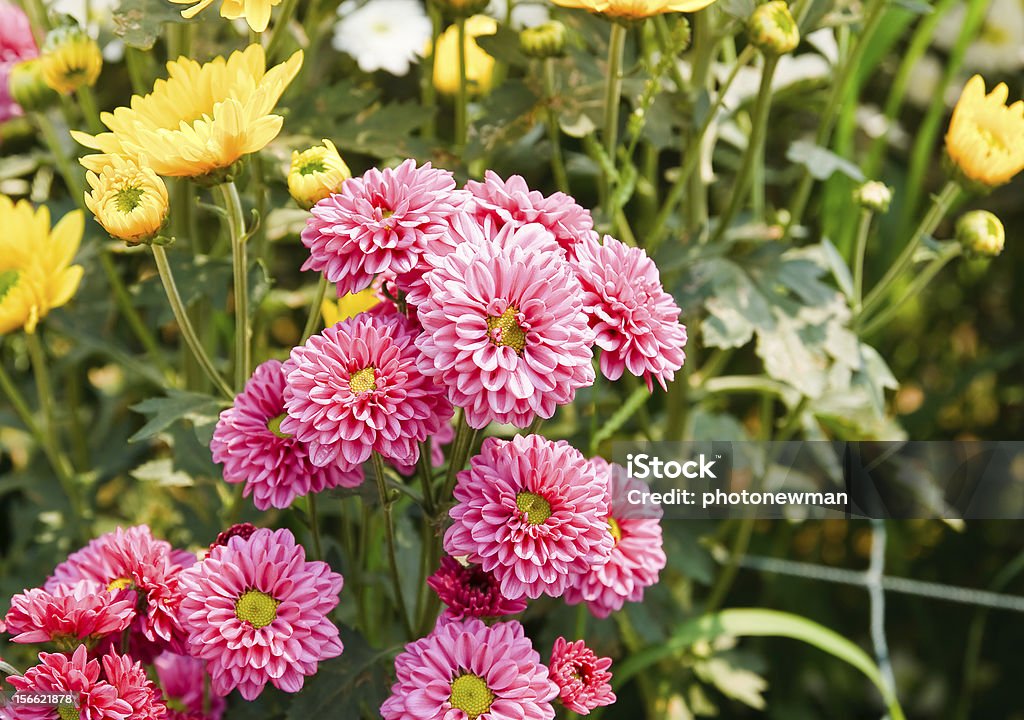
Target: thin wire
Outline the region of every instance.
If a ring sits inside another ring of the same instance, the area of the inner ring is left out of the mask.
[[[890,690],[895,694],[896,686],[885,630],[885,595],[882,583],[885,568],[887,536],[885,521],[878,519],[871,519],[872,541],[869,567],[865,578],[870,598],[870,629],[876,661],[883,678]]]

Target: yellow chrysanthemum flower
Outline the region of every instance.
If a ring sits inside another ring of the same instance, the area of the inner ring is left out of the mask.
[[[89,171],[86,177],[92,190],[85,195],[85,203],[101,226],[112,236],[132,244],[149,241],[159,232],[167,216],[169,204],[167,189],[163,181],[147,164],[118,156],[110,156],[110,162],[98,172]]]
[[[84,86],[93,86],[99,77],[103,64],[102,52],[94,39],[82,29],[75,26],[66,26],[52,30],[47,36],[41,55],[41,74],[47,85],[58,93],[68,94]]]
[[[492,88],[495,62],[494,58],[483,50],[476,42],[477,37],[492,35],[497,32],[497,23],[493,18],[482,15],[476,15],[465,20],[466,34],[466,74],[468,91],[473,94],[486,94]],[[458,27],[453,24],[443,32],[437,40],[434,62],[434,85],[439,92],[451,95],[457,94],[460,80],[459,72]]]
[[[368,288],[356,293],[349,293],[335,300],[325,299],[321,305],[321,312],[326,327],[331,327],[341,321],[355,316],[360,313],[371,309],[380,303],[379,299],[374,288]]]
[[[323,139],[323,145],[314,146],[301,152],[293,151],[290,169],[287,180],[290,193],[294,200],[303,208],[309,209],[321,200],[339,191],[344,181],[351,177],[351,171],[341,157],[331,140]]]
[[[956,169],[968,183],[986,188],[992,188],[1005,184],[1024,169],[1024,101],[1018,101],[1007,107],[1008,89],[1006,84],[1000,83],[987,96],[984,79],[976,74],[967,84],[953,112],[946,138],[946,152]]]
[[[153,91],[144,97],[133,96],[130,105],[101,115],[101,121],[112,131],[94,136],[79,132],[71,132],[78,142],[103,154],[86,156],[81,162],[89,169],[98,172],[110,161],[107,155],[123,155],[137,159],[144,154],[155,172],[162,176],[199,178],[224,170],[246,155],[260,150],[278,135],[283,123],[283,117],[271,114],[279,98],[298,72],[304,59],[300,50],[287,61],[267,70],[263,47],[254,43],[244,51],[235,52],[227,59],[219,57],[203,65],[184,57],[167,64],[169,79],[156,81]]]
[[[84,229],[84,214],[78,210],[68,213],[51,230],[49,209],[44,206],[35,209],[26,201],[13,202],[8,196],[0,195],[0,226],[5,230],[0,235],[0,336],[21,328],[33,334],[39,321],[52,310],[66,304],[78,288],[83,272],[83,267],[70,264],[79,247]]]
[[[670,12],[695,12],[711,4],[715,0],[685,0],[681,1],[661,0],[551,0],[557,5],[569,8],[583,9],[618,19],[640,19]]]
[[[220,12],[222,17],[233,20],[241,18],[245,19],[252,30],[256,32],[262,32],[267,29],[271,16],[272,8],[280,4],[283,0],[222,0]],[[190,19],[211,5],[215,0],[171,0],[172,3],[194,5],[193,7],[181,11],[183,18]]]

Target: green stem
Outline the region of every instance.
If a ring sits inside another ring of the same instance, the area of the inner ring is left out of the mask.
[[[863,286],[864,266],[867,242],[873,216],[871,209],[864,208],[861,212],[857,232],[853,264],[853,278],[854,286],[853,307],[855,315],[860,313],[863,299]]]
[[[655,219],[653,227],[647,236],[647,249],[652,252],[664,238],[668,220],[675,211],[684,194],[691,175],[699,165],[701,157],[701,148],[706,135],[723,104],[727,93],[741,69],[750,63],[756,53],[754,46],[748,45],[740,54],[726,79],[719,89],[714,102],[709,109],[701,126],[691,138],[676,178],[662,206]]]
[[[552,172],[555,180],[556,186],[560,191],[568,194],[570,190],[569,180],[564,161],[560,139],[560,133],[558,113],[555,107],[556,96],[554,58],[547,58],[543,60],[543,71],[547,133],[550,147]]]
[[[144,52],[136,48],[130,46],[126,46],[125,51],[125,60],[132,88],[133,93],[139,95],[144,95],[149,91],[150,83],[147,78],[143,65],[146,56]]]
[[[751,134],[735,180],[727,209],[718,219],[718,225],[712,243],[720,241],[725,235],[731,223],[746,200],[755,167],[763,155],[772,98],[772,82],[779,58],[777,55],[768,55],[765,60],[759,90],[753,110]]]
[[[932,233],[961,194],[961,190],[958,184],[952,180],[947,182],[941,192],[935,196],[933,203],[898,258],[894,262],[879,282],[866,297],[861,310],[860,317],[865,317],[883,300],[891,285],[913,262],[913,257],[922,239]]]
[[[320,536],[315,492],[310,492],[307,497],[309,522],[313,545],[314,552],[316,560],[324,560]]]
[[[203,347],[188,317],[186,309],[176,285],[172,270],[167,258],[166,252],[162,246],[154,244],[152,249],[158,272],[170,305],[183,337],[200,367],[216,388],[228,399],[232,399],[234,394],[230,388],[220,376]]]
[[[887,306],[864,325],[860,332],[861,337],[866,338],[884,327],[896,316],[907,301],[920,294],[949,261],[961,255],[962,249],[959,244],[951,246],[950,250],[933,259],[929,265],[919,274],[915,278],[900,298]]]
[[[458,49],[459,79],[456,98],[455,113],[454,143],[457,150],[461,152],[466,146],[468,135],[468,92],[466,46],[467,37],[466,30],[466,18],[461,16],[456,20]]]
[[[609,40],[607,61],[603,127],[603,144],[607,159],[613,170],[616,163],[616,149],[618,138],[619,113],[622,90],[622,70],[627,34],[626,25],[612,21]],[[606,207],[612,194],[614,178],[605,168],[602,185],[603,191],[603,203]],[[615,232],[616,218],[611,216],[613,235]]]
[[[880,25],[889,0],[870,0],[866,10],[864,26],[856,41],[850,54],[842,65],[831,85],[832,89],[820,122],[814,143],[817,147],[825,147],[829,144],[841,103],[848,93],[849,85],[856,76],[855,72],[872,38]],[[790,217],[786,231],[787,237],[800,223],[807,206],[815,178],[805,169],[790,208]]]
[[[385,527],[385,532],[389,566],[393,591],[398,611],[407,636],[412,639],[414,634],[401,585],[400,574],[398,567],[393,517],[393,506],[394,502],[389,495],[386,484],[382,457],[375,451],[372,455],[372,460],[378,493],[383,511]]]
[[[249,304],[247,241],[242,203],[236,186],[232,181],[218,186],[228,222],[232,250],[234,309],[236,321],[235,336],[235,387],[240,390],[248,378],[251,370],[251,340]]]
[[[425,512],[429,518],[433,518],[436,512],[436,507],[433,495],[433,469],[431,457],[432,455],[432,440],[429,436],[424,442],[418,443],[418,449],[419,453],[418,462],[418,473],[420,477],[423,495],[423,507]]]
[[[465,463],[470,437],[473,433],[467,422],[464,411],[460,416],[456,431],[456,434],[451,446],[451,451],[444,489],[438,501],[443,503],[451,496],[456,482],[456,475]]]
[[[321,315],[321,307],[325,299],[328,283],[325,275],[321,274],[311,307],[303,330],[300,344],[304,343],[313,333],[320,321]]]
[[[76,204],[81,207],[84,202],[85,186],[82,174],[74,165],[62,146],[60,137],[48,115],[42,112],[34,113],[34,118],[46,145],[50,150],[58,169],[66,184],[69,192]]]
[[[284,0],[281,10],[275,23],[267,47],[266,56],[268,60],[268,64],[276,58],[282,42],[287,35],[287,29],[289,24],[298,4],[296,0]]]
[[[436,44],[442,30],[440,12],[434,3],[428,3],[428,10],[432,27],[431,41],[428,50],[428,54],[421,64],[420,88],[421,92],[421,104],[427,119],[422,130],[422,137],[427,140],[432,140],[436,137],[437,127],[437,91],[434,85],[434,74],[436,58]]]
[[[94,134],[98,134],[104,132],[105,128],[100,121],[100,115],[96,101],[91,87],[83,86],[76,91],[76,96],[84,119],[89,130]]]

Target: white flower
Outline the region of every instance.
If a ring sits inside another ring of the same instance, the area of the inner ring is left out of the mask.
[[[538,26],[550,20],[550,10],[546,2],[535,0],[511,0],[513,2],[511,16],[511,28],[518,30]],[[491,0],[486,10],[487,14],[503,24],[508,17],[509,0]]]
[[[419,0],[370,0],[360,7],[352,0],[348,0],[337,9],[341,18],[336,24],[332,43],[334,48],[353,57],[364,72],[384,70],[396,76],[404,76],[409,72],[410,66],[425,54],[432,32],[432,24]]]
[[[964,56],[964,68],[969,71],[990,72],[1012,72],[1024,67],[1024,0],[992,0],[978,36],[968,47]],[[961,32],[967,10],[964,5],[958,5],[948,12],[939,22],[935,37],[936,46],[948,50],[952,48]]]

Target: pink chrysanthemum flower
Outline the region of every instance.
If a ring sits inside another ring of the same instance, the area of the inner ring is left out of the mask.
[[[282,423],[281,430],[308,444],[312,463],[319,465],[338,463],[345,467],[354,467],[368,459],[373,451],[398,464],[415,465],[419,455],[417,444],[438,431],[454,413],[442,390],[417,368],[418,351],[413,343],[416,330],[406,318],[396,313],[387,317],[360,315],[341,322],[310,338],[305,345],[293,349],[285,370],[287,377],[285,399],[288,416]]]
[[[337,284],[339,295],[366,289],[378,273],[402,274],[412,270],[428,244],[449,230],[448,220],[466,201],[466,194],[457,191],[451,172],[432,168],[429,162],[419,168],[411,158],[394,169],[370,169],[361,177],[347,180],[339,192],[318,202],[300,237],[311,254],[301,269],[322,272],[328,280]]]
[[[135,617],[136,596],[128,591],[109,592],[105,586],[90,580],[82,580],[70,586],[58,586],[52,593],[40,588],[30,589],[13,597],[6,621],[14,642],[23,643],[55,642],[61,650],[70,650],[82,643],[93,645],[104,637],[121,632],[127,628]]]
[[[227,545],[214,547],[206,559],[182,573],[180,582],[184,596],[181,605],[182,621],[187,630],[191,655],[206,661],[215,693],[225,696],[237,687],[245,700],[252,700],[260,694],[268,681],[285,692],[299,692],[306,676],[315,674],[319,661],[340,655],[343,649],[337,628],[326,617],[338,603],[344,579],[323,562],[309,562],[289,530],[260,529],[247,539],[232,536]]]
[[[431,436],[431,463],[432,467],[437,468],[443,465],[445,460],[444,447],[454,439],[455,431],[451,423],[446,422],[441,426],[437,432]],[[414,465],[391,462],[392,466],[401,474],[405,476],[410,476],[416,472],[416,466]]]
[[[491,242],[467,243],[440,259],[438,267],[424,276],[431,293],[417,311],[424,333],[415,341],[422,351],[419,368],[445,386],[452,403],[464,409],[468,423],[478,429],[494,421],[525,427],[537,416],[550,419],[557,406],[571,402],[577,389],[593,384],[592,349],[593,337],[581,304],[582,291],[569,265],[558,253],[551,234],[535,223],[518,229],[507,227]]]
[[[386,720],[550,720],[555,717],[551,701],[558,691],[519,622],[501,622],[489,627],[474,617],[463,621],[440,625],[428,636],[412,643],[395,660],[396,679],[391,695],[381,706],[381,715]]]
[[[110,590],[130,589],[135,591],[139,615],[134,626],[145,639],[153,643],[179,643],[183,637],[177,615],[180,598],[178,579],[184,560],[166,541],[154,539],[148,527],[143,525],[125,529],[119,528],[95,539],[58,566],[43,587],[53,593],[59,585],[72,585],[83,579],[96,582]]]
[[[444,556],[441,561],[439,569],[428,578],[427,582],[447,607],[444,612],[445,619],[460,620],[466,617],[494,618],[517,614],[527,609],[526,597],[513,600],[506,598],[501,594],[498,583],[492,574],[485,571],[478,565],[463,565],[450,556]]]
[[[333,463],[320,467],[311,463],[306,445],[282,430],[281,425],[285,417],[285,376],[280,361],[269,360],[258,366],[241,394],[236,397],[233,407],[222,412],[212,437],[211,448],[213,461],[224,465],[224,479],[231,483],[245,483],[244,496],[252,495],[255,506],[262,511],[271,508],[288,508],[297,497],[335,487],[355,487],[363,482],[363,474],[360,468],[344,470]]]
[[[597,707],[610,705],[615,702],[616,697],[611,688],[610,682],[612,675],[609,671],[612,662],[611,658],[599,658],[582,640],[567,642],[564,637],[559,637],[554,644],[549,665],[550,674],[559,689],[559,699],[569,710],[581,715],[586,715]]]
[[[71,705],[58,706],[11,702],[1,711],[11,720],[62,720],[79,717],[83,720],[127,720],[134,717],[133,708],[128,700],[120,697],[117,688],[100,677],[101,669],[99,660],[89,659],[86,647],[82,645],[78,647],[70,657],[57,653],[39,653],[40,663],[26,671],[23,676],[12,676],[7,679],[16,689],[17,693],[78,693],[78,708]]]
[[[517,227],[532,223],[540,223],[552,234],[569,259],[574,259],[578,244],[595,235],[593,219],[589,211],[577,204],[571,196],[559,191],[545,198],[539,191],[530,190],[522,176],[514,175],[503,181],[494,171],[487,171],[483,182],[469,181],[466,186],[473,198],[471,205],[472,211],[480,222],[491,221],[499,228],[509,225]]]
[[[501,594],[510,599],[539,597],[543,593],[557,598],[563,594],[571,576],[606,562],[613,544],[608,529],[607,485],[581,453],[563,441],[553,442],[535,434],[506,441],[491,437],[484,441],[480,454],[471,459],[471,469],[459,473],[454,495],[458,502],[449,513],[454,522],[445,535],[444,548],[451,556],[468,556],[467,561],[481,565],[485,572],[493,573],[500,586]]]
[[[596,336],[596,345],[601,348],[600,365],[602,373],[611,380],[618,380],[626,369],[635,376],[644,378],[649,389],[653,388],[652,377],[664,388],[685,361],[686,328],[678,322],[680,310],[675,301],[662,287],[657,267],[642,248],[630,247],[606,235],[603,245],[593,238],[579,246],[575,266],[584,292],[583,305]]]
[[[158,689],[148,678],[142,664],[128,656],[111,653],[101,658],[105,679],[117,690],[119,697],[129,703],[133,710],[131,720],[158,720],[166,716],[167,708]]]
[[[606,478],[610,489],[610,509],[606,531],[614,540],[614,546],[607,562],[572,578],[565,595],[566,603],[573,604],[587,602],[590,613],[603,618],[622,608],[625,602],[638,602],[642,600],[645,588],[655,584],[666,563],[660,522],[661,508],[655,505],[638,508],[627,501],[630,490],[647,491],[648,487],[640,480],[628,477],[624,468],[596,456],[591,461],[598,475]]]
[[[204,714],[204,699],[205,665],[203,661],[186,655],[164,652],[154,660],[154,666],[157,679],[169,706],[168,720],[220,720],[227,705],[226,699],[218,695],[209,695],[209,712]]]

